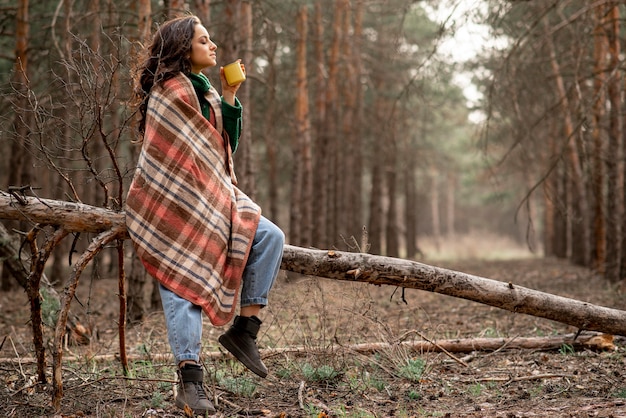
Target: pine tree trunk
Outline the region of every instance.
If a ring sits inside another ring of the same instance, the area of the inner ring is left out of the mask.
[[[130,268],[128,272],[127,298],[128,314],[128,321],[132,322],[141,320],[147,310],[145,296],[145,285],[147,281],[147,275],[144,267],[134,251],[132,251]],[[147,0],[142,0],[136,3],[138,20],[137,27],[137,40],[141,42],[149,42],[151,21],[151,2]],[[130,151],[132,164],[136,164],[140,147],[139,145],[131,146]],[[136,130],[135,126],[132,127]]]
[[[211,27],[211,14],[210,12],[211,0],[193,0],[195,14],[196,14],[206,27]]]
[[[605,138],[603,124],[605,117],[606,89],[606,77],[605,73],[607,49],[607,37],[605,31],[605,5],[601,4],[596,7],[594,16],[596,20],[594,30],[594,77],[593,94],[594,100],[593,104],[592,135],[592,190],[595,197],[593,211],[594,221],[593,225],[594,239],[594,254],[593,267],[601,274],[605,273],[607,255],[606,250],[606,217],[605,213],[606,201],[605,183],[606,175],[606,167],[603,156],[605,152]]]
[[[252,113],[250,93],[253,80],[248,79],[240,88],[237,94],[243,106],[243,124],[240,141],[240,147],[235,155],[237,159],[236,162],[236,169],[239,174],[239,187],[249,196],[255,201],[257,197],[256,172],[256,160],[254,154],[254,144],[251,127]],[[235,49],[235,55],[227,62],[222,63],[225,65],[238,58],[242,58],[247,73],[254,74],[254,59],[252,47],[252,11],[250,2],[246,1],[238,2],[240,7],[238,15],[238,20],[234,22],[236,29],[237,36],[236,41],[244,47],[241,50]]]
[[[608,40],[609,64],[608,72],[609,76],[607,91],[610,104],[609,119],[608,145],[606,161],[607,177],[607,222],[606,265],[605,276],[610,280],[616,281],[622,278],[623,274],[621,269],[624,262],[623,245],[625,222],[623,218],[624,212],[624,170],[625,166],[623,160],[624,152],[623,148],[622,105],[623,84],[620,55],[620,29],[618,5],[612,3],[608,12],[606,30]]]
[[[455,236],[455,204],[456,182],[456,176],[452,171],[448,171],[446,178],[446,235],[449,239]]]
[[[439,173],[437,169],[434,165],[431,165],[429,174],[430,186],[430,205],[432,229],[432,234],[437,250],[439,250],[441,243],[441,226],[439,210],[440,204],[439,179]]]
[[[352,84],[354,77],[354,71],[352,67],[352,56],[354,52],[351,43],[351,12],[349,0],[338,0],[337,5],[339,16],[339,53],[342,58],[338,64],[337,84],[339,92],[338,99],[339,103],[336,107],[339,115],[337,122],[337,137],[340,144],[337,149],[337,157],[335,161],[336,169],[336,189],[335,193],[337,202],[336,213],[336,223],[337,227],[336,236],[340,237],[342,245],[337,247],[349,250],[356,250],[354,243],[356,236],[352,235],[350,227],[355,215],[350,198],[350,189],[354,181],[354,134],[353,130],[355,109],[355,88]]]
[[[301,7],[298,14],[296,22],[296,93],[295,116],[295,134],[292,140],[292,156],[290,200],[290,216],[289,241],[295,245],[301,245],[302,215],[302,199],[303,169],[302,165],[303,159],[303,138],[306,133],[306,122],[308,110],[308,96],[306,78],[306,42],[307,22],[306,7]]]
[[[151,15],[152,11],[151,4],[151,0],[139,0],[136,2],[132,2],[137,6],[138,26],[138,30],[137,32],[139,41],[148,44],[150,38],[151,32],[151,26],[152,22]]]
[[[546,46],[547,44],[550,54],[550,62],[555,82],[555,87],[560,106],[563,119],[563,134],[567,140],[567,158],[572,188],[572,212],[576,217],[576,223],[572,231],[576,239],[569,241],[574,244],[572,258],[575,263],[585,266],[589,266],[590,253],[589,249],[590,241],[588,201],[584,181],[581,163],[576,141],[577,135],[575,135],[573,119],[571,112],[572,106],[568,97],[560,67],[557,59],[554,45],[548,27],[548,21],[544,19]]]
[[[552,195],[553,193],[554,175],[550,175],[546,180],[542,190],[543,191],[542,196],[544,214],[543,212],[543,252],[545,257],[555,256],[554,244],[556,231],[555,230],[555,209]]]
[[[346,208],[348,216],[347,227],[347,235],[358,240],[364,227],[363,218],[363,189],[362,184],[363,168],[363,145],[362,136],[364,132],[362,128],[363,124],[363,104],[361,81],[362,75],[361,48],[363,33],[363,0],[354,1],[354,22],[353,35],[349,44],[350,52],[350,64],[346,84],[350,86],[349,94],[346,99],[350,115],[350,126],[344,123],[344,135],[347,139],[349,146],[348,156],[350,160],[348,174],[346,178]]]
[[[314,211],[312,245],[319,248],[328,248],[327,222],[328,216],[327,212],[328,192],[327,186],[328,152],[328,133],[326,129],[326,114],[325,99],[327,87],[325,76],[325,48],[323,42],[323,35],[324,31],[322,15],[322,6],[321,1],[316,1],[314,8],[315,12],[314,19],[314,50],[316,65],[315,78],[316,82],[315,97],[315,139],[313,184],[316,198],[313,208]]]
[[[11,156],[9,160],[8,186],[28,186],[31,182],[30,162],[31,158],[29,150],[28,136],[29,130],[29,112],[25,112],[28,102],[27,86],[29,69],[28,60],[29,35],[30,30],[28,10],[29,6],[29,0],[19,0],[17,7],[17,14],[15,34],[15,59],[12,83],[15,90],[13,105],[14,116],[13,123],[13,140],[11,144]],[[0,279],[0,289],[9,290],[16,286],[8,273],[9,269],[4,267]],[[6,223],[7,228],[20,228],[19,223]],[[23,229],[27,228],[25,224]]]
[[[409,139],[405,139],[405,148],[403,155],[405,160],[403,172],[404,179],[405,210],[404,208],[405,226],[406,256],[409,259],[414,259],[418,252],[417,245],[417,216],[418,212],[417,203],[417,194],[414,167],[416,166],[415,161],[414,152],[411,152]]]
[[[267,48],[266,46],[268,64],[266,74],[264,95],[266,106],[263,112],[263,134],[266,152],[265,164],[268,174],[268,200],[266,217],[276,222],[279,218],[280,199],[279,194],[280,183],[279,178],[278,155],[278,142],[275,134],[274,127],[276,123],[276,114],[275,109],[277,84],[275,63],[278,44],[275,32],[268,30],[267,35]]]
[[[567,185],[567,171],[564,163],[559,165],[554,181],[555,189],[552,197],[557,205],[554,213],[555,217],[554,219],[555,231],[553,244],[554,254],[556,257],[566,259],[571,255],[568,249],[570,239],[569,232],[571,223],[569,220],[570,216],[567,212],[569,200],[570,200],[569,191]]]
[[[399,257],[399,247],[398,212],[397,208],[398,204],[397,181],[398,181],[395,168],[397,164],[397,145],[395,136],[395,132],[387,132],[389,138],[385,141],[386,143],[384,150],[386,156],[385,167],[388,196],[387,218],[385,231],[386,255],[392,257]]]
[[[342,216],[339,201],[339,193],[341,181],[339,166],[339,154],[343,152],[343,138],[339,137],[338,123],[340,108],[337,102],[342,99],[338,96],[339,83],[339,72],[342,12],[340,5],[342,0],[334,0],[333,5],[332,40],[329,48],[328,67],[328,75],[325,100],[325,132],[328,136],[326,143],[328,150],[327,160],[328,160],[325,185],[328,191],[327,211],[328,215],[326,222],[326,233],[329,245],[338,246],[340,237],[338,233],[339,229],[339,220]]]
[[[312,165],[311,132],[309,105],[308,74],[307,69],[308,10],[307,6],[301,6],[297,21],[298,40],[297,45],[297,56],[296,137],[297,144],[294,148],[299,151],[298,159],[294,158],[296,174],[291,181],[299,190],[294,194],[292,188],[292,201],[296,195],[298,199],[292,204],[292,211],[297,205],[299,218],[297,224],[293,218],[290,227],[298,229],[298,239],[291,242],[298,242],[302,246],[311,246],[312,240],[312,212],[313,200]]]
[[[165,3],[165,7],[167,14],[168,18],[173,18],[177,16],[179,14],[184,11],[185,4],[185,0],[167,0]]]

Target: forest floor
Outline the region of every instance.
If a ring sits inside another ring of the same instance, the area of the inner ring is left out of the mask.
[[[258,341],[271,374],[265,379],[258,378],[221,351],[216,339],[224,329],[214,328],[205,320],[203,343],[206,382],[218,408],[217,417],[626,417],[626,344],[622,336],[614,338],[615,348],[606,350],[576,349],[568,343],[553,349],[507,349],[462,353],[420,352],[398,342],[439,341],[462,338],[511,338],[561,336],[577,332],[573,327],[528,315],[516,314],[470,301],[412,289],[403,292],[395,288],[306,277],[290,278],[281,276],[271,296],[271,304],[263,313],[264,324]],[[161,311],[148,315],[143,322],[128,327],[126,343],[130,362],[130,375],[124,376],[118,358],[116,279],[84,279],[78,290],[79,304],[72,310],[82,322],[91,322],[97,335],[88,346],[69,346],[64,354],[63,369],[64,396],[59,417],[181,417],[185,414],[173,405],[174,372]],[[0,294],[0,417],[54,416],[50,401],[50,384],[36,384],[27,299],[23,291]],[[626,309],[626,296],[616,287],[590,271],[556,259],[527,258],[510,260],[475,260],[428,263],[612,308]],[[371,353],[354,348],[383,342]]]

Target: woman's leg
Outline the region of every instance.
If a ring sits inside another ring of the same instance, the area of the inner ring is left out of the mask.
[[[260,308],[266,306],[268,302],[268,294],[274,283],[279,271],[282,259],[285,237],[283,232],[274,224],[266,218],[262,216],[254,238],[250,254],[245,268],[243,274],[241,296],[241,316],[252,316],[256,314]],[[256,313],[249,315],[245,313],[246,308],[252,308]]]
[[[182,298],[159,284],[159,289],[165,316],[170,346],[178,366],[179,384],[175,404],[184,410],[187,405],[196,414],[214,413],[215,409],[208,396],[203,386],[203,371],[199,361],[199,357],[201,349],[202,323],[202,313],[201,308]]]
[[[254,238],[251,251],[243,274],[239,316],[235,317],[233,324],[226,333],[219,337],[219,342],[249,369],[261,377],[266,377],[268,371],[261,359],[256,342],[257,334],[262,323],[257,316],[261,308],[267,305],[269,292],[273,285],[278,274],[282,258],[285,234],[275,225],[262,216]]]
[[[177,364],[187,361],[199,362],[199,357],[201,349],[202,325],[202,312],[200,307],[195,305],[159,284],[159,289],[165,317],[168,335],[168,340]]]

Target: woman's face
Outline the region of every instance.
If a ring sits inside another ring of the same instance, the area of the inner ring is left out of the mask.
[[[196,24],[195,27],[194,35],[191,46],[190,59],[192,68],[192,72],[198,74],[202,69],[217,65],[216,54],[217,45],[211,41],[209,34],[205,27],[201,24]]]

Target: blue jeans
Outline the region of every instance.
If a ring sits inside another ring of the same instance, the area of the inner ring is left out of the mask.
[[[282,258],[285,237],[283,232],[269,220],[262,216],[259,223],[252,245],[249,257],[243,273],[240,303],[242,307],[254,305],[266,306],[268,301],[268,294],[278,274]],[[160,293],[168,332],[169,343],[177,363],[186,360],[193,360],[198,362],[201,349],[202,327],[202,309],[159,284]]]

